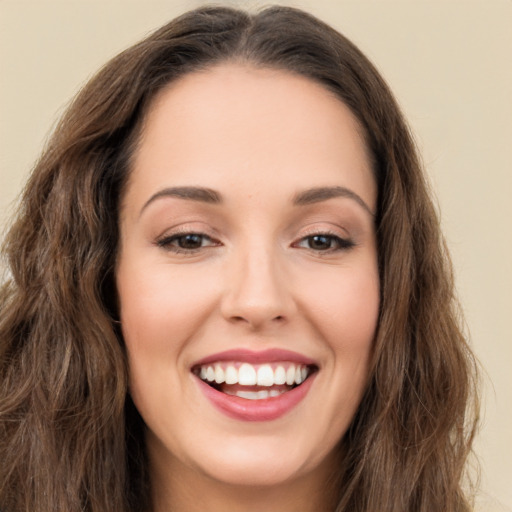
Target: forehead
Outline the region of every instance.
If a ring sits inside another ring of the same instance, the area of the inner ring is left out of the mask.
[[[332,122],[336,114],[340,114],[348,131],[352,131],[355,137],[364,139],[364,130],[354,115],[338,96],[321,84],[307,77],[281,69],[255,67],[254,65],[237,63],[224,63],[203,70],[190,73],[171,83],[160,92],[152,102],[146,117],[145,132],[160,127],[161,121],[168,120],[171,115],[176,123],[180,123],[182,129],[188,125],[187,121],[194,122],[199,114],[206,129],[210,123],[227,125],[230,121],[241,122],[248,128],[255,122],[264,126],[266,119],[275,123],[275,116],[281,117],[283,123],[288,122],[288,129],[295,122],[298,131],[304,124],[321,123],[317,128],[335,128]],[[257,109],[252,109],[252,105],[257,105]]]
[[[263,179],[272,181],[277,189],[286,185],[292,179],[298,189],[319,185],[347,185],[343,183],[330,183],[350,174],[351,186],[370,204],[374,203],[375,186],[362,128],[348,107],[326,88],[310,79],[281,70],[261,68],[238,64],[223,64],[203,71],[191,73],[172,83],[155,98],[146,116],[137,150],[134,156],[133,172],[130,181],[138,181],[138,187],[156,188],[169,180],[178,185],[203,185],[217,188],[228,180],[235,188],[239,180],[256,184]]]

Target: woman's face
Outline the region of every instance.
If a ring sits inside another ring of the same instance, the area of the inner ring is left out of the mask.
[[[131,396],[147,426],[147,445],[152,466],[171,475],[196,475],[229,484],[274,485],[332,472],[335,448],[355,414],[367,381],[369,358],[378,318],[379,286],[374,218],[376,187],[359,125],[347,107],[321,86],[305,78],[280,71],[228,64],[185,76],[161,93],[149,112],[123,200],[120,219],[121,246],[116,269],[123,335],[129,356]]]

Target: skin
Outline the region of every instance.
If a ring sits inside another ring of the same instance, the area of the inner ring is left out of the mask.
[[[130,364],[130,393],[146,424],[152,486],[156,511],[306,511],[331,510],[333,498],[325,484],[331,475],[341,472],[337,448],[360,402],[368,377],[368,364],[378,318],[379,288],[374,218],[377,190],[359,124],[344,103],[318,84],[290,73],[238,64],[225,64],[186,76],[166,88],[154,102],[148,114],[122,204],[120,220],[121,246],[116,269],[122,327]],[[308,395],[295,407],[277,420],[250,422],[230,418],[211,405],[200,390],[190,365],[202,358],[234,347],[256,351],[272,348],[292,350],[315,360],[319,368]],[[218,203],[163,194],[166,188],[191,186],[212,189],[223,199]],[[343,187],[344,195],[295,204],[296,195],[317,187]],[[195,250],[180,248],[185,233],[205,234]],[[327,233],[319,247],[311,237]],[[336,237],[352,243],[339,246]]]

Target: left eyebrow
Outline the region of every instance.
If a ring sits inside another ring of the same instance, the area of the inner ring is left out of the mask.
[[[297,206],[304,206],[328,200],[333,198],[342,197],[352,199],[373,217],[376,216],[375,215],[365,201],[355,192],[345,187],[339,186],[332,187],[318,187],[305,190],[294,195],[292,202]]]
[[[180,187],[169,187],[161,190],[152,195],[146,202],[140,210],[139,217],[146,208],[153,202],[162,198],[173,197],[185,200],[187,200],[214,204],[218,204],[222,202],[222,196],[216,191],[208,188],[191,186],[182,186]]]

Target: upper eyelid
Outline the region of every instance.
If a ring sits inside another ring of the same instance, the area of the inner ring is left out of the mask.
[[[168,238],[186,235],[189,234],[194,234],[206,236],[213,239],[218,237],[219,235],[216,230],[210,228],[209,230],[205,225],[195,226],[196,222],[189,223],[191,224],[186,223],[182,225],[172,226],[174,227],[168,227],[160,232],[161,233],[154,238],[159,239]]]
[[[211,239],[218,239],[222,236],[214,229],[206,229],[201,227],[197,228],[185,226],[181,226],[173,228],[167,228],[154,238],[157,240],[182,236],[192,234],[204,236]],[[294,237],[297,240],[317,235],[323,235],[337,237],[343,239],[351,238],[351,236],[347,229],[339,227],[335,228],[330,227],[326,228],[318,227],[307,227],[306,229]]]
[[[323,226],[311,225],[307,226],[301,230],[300,229],[299,239],[305,238],[309,236],[322,235],[326,235],[338,237],[344,239],[352,237],[349,230],[341,226],[329,223],[328,227],[324,224]]]
[[[184,256],[188,255],[191,256],[199,253],[205,250],[217,247],[223,245],[215,239],[203,233],[188,231],[190,232],[176,233],[161,237],[154,241],[154,245],[168,253],[173,253],[176,255],[180,254]],[[188,235],[197,235],[209,240],[206,245],[201,245],[198,247],[192,248],[180,247],[180,245],[174,242]]]
[[[160,237],[156,241],[156,245],[163,247],[182,237],[189,235],[195,235],[200,236],[209,242],[209,244],[196,249],[189,249],[192,250],[199,250],[200,248],[213,247],[223,245],[223,243],[205,233],[196,231],[190,231],[186,230],[186,231],[174,233]],[[330,232],[324,230],[322,231],[315,231],[301,236],[294,240],[291,244],[292,247],[296,247],[303,242],[310,238],[317,236],[323,236],[332,238],[338,243],[350,245],[351,246],[356,244],[350,237],[343,237],[336,233]],[[182,249],[185,251],[188,249]]]
[[[165,234],[157,238],[157,243],[164,241],[170,241],[175,240],[188,235],[195,235],[200,236],[210,241],[215,242],[219,242],[216,238],[204,232],[187,230],[188,231],[169,233],[171,234]]]
[[[295,227],[291,226],[282,234],[284,236],[283,243],[287,237],[292,245],[297,243],[307,237],[318,235],[323,235],[336,237],[346,241],[353,240],[353,235],[348,228],[336,222],[328,221],[314,220],[301,227],[296,225]],[[189,234],[195,234],[203,236],[221,245],[225,245],[225,227],[220,231],[214,227],[203,221],[193,220],[193,221],[169,226],[164,230],[160,231],[159,235],[155,236],[153,240],[158,243],[164,240],[186,235]],[[288,229],[293,229],[295,235]],[[288,231],[288,236],[285,232]]]
[[[346,249],[353,246],[357,245],[355,241],[350,237],[344,237],[334,233],[324,232],[315,233],[300,237],[298,240],[291,245],[297,245],[305,241],[310,238],[317,236],[322,236],[329,237],[335,239],[336,243],[340,244],[340,249]]]

